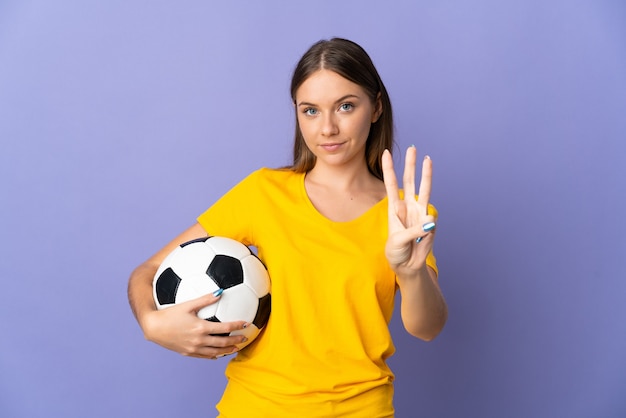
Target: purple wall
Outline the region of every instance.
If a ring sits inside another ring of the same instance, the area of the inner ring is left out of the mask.
[[[108,1],[104,2],[3,0],[0,5],[0,213],[2,298],[0,304],[0,417],[211,416],[224,384],[224,362],[183,358],[144,341],[127,305],[125,287],[131,269],[173,236],[244,175],[262,165],[276,166],[288,163],[293,123],[288,93],[289,74],[300,55],[315,40],[336,35],[354,39],[368,49],[387,84],[394,103],[401,149],[413,143],[433,157],[435,168],[434,200],[440,211],[437,253],[451,317],[441,337],[429,344],[408,337],[394,317],[393,331],[399,349],[391,364],[397,373],[396,402],[399,417],[626,417],[626,220],[626,7],[622,1],[487,1],[333,2]]]

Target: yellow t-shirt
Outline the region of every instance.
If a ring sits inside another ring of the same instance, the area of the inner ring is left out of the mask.
[[[395,276],[383,254],[387,235],[387,198],[383,199],[358,218],[348,222],[334,222],[321,215],[309,200],[304,187],[304,173],[263,168],[253,173],[226,194],[197,219],[210,235],[226,236],[257,248],[259,257],[267,266],[272,282],[272,310],[268,324],[260,336],[228,363],[226,371],[228,383],[223,396],[217,407],[222,417],[235,418],[247,416],[262,417],[393,417],[393,375],[385,361],[395,350],[388,327],[392,315],[396,285]],[[426,263],[436,270],[435,258],[431,253]]]

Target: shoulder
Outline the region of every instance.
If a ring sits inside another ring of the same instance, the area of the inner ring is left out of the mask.
[[[285,169],[278,169],[263,167],[261,167],[249,173],[247,176],[240,180],[239,184],[246,184],[262,182],[266,182],[279,181],[284,180],[295,174],[293,171]]]
[[[274,168],[262,167],[251,174],[255,175],[260,178],[275,179],[283,179],[290,178],[295,176],[302,175],[288,168]]]
[[[253,172],[248,176],[248,180],[255,182],[258,184],[273,184],[286,186],[303,178],[303,173],[298,173],[286,168],[271,168],[263,167]]]

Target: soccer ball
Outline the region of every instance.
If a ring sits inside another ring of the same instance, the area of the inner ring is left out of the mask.
[[[266,267],[251,251],[247,246],[235,240],[224,237],[213,236],[193,240],[182,244],[172,251],[163,261],[155,274],[153,282],[153,294],[157,308],[162,309],[214,292],[220,288],[224,290],[218,301],[198,311],[198,317],[215,322],[245,321],[251,324],[247,328],[224,334],[215,334],[220,336],[237,335],[245,335],[247,339],[246,343],[236,344],[240,349],[251,343],[259,334],[268,321],[271,308],[270,280]]]

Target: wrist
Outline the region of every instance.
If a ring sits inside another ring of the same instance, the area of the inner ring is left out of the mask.
[[[145,337],[150,340],[149,336],[151,335],[154,329],[157,322],[156,315],[154,315],[157,311],[156,307],[150,308],[149,307],[145,309],[141,312],[142,313],[137,315],[137,320],[143,332]]]
[[[418,280],[422,278],[429,278],[430,274],[428,265],[425,262],[419,265],[405,266],[400,266],[394,270],[399,281],[411,281]]]

